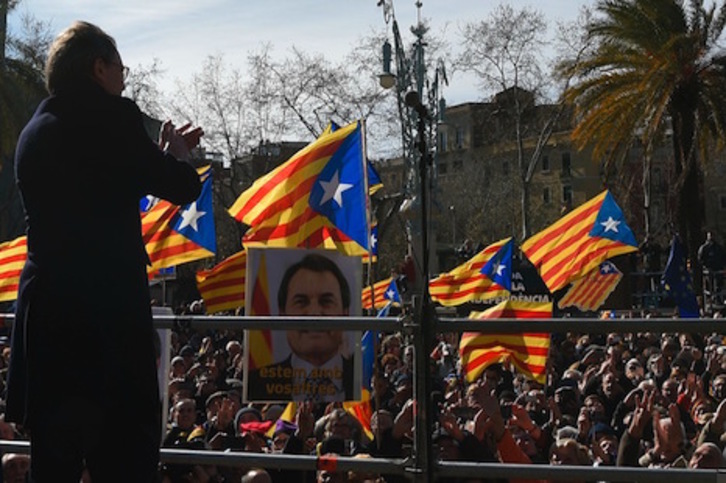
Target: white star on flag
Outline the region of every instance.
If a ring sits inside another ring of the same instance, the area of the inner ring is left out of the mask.
[[[325,204],[328,200],[332,199],[337,203],[339,207],[342,207],[342,193],[354,186],[353,184],[345,183],[341,183],[339,180],[339,174],[337,170],[330,181],[320,181],[320,184],[324,191],[320,204],[321,205]]]
[[[494,267],[496,272],[497,276],[503,276],[503,272],[506,268],[506,265],[504,264],[498,264]]]
[[[386,292],[386,294],[389,300],[393,300],[395,294],[394,290],[390,289]]]
[[[618,231],[618,226],[621,222],[613,219],[612,217],[608,217],[608,218],[605,222],[601,222],[601,223],[605,228],[605,232],[606,232],[611,230],[617,233]]]
[[[191,226],[196,231],[198,231],[198,226],[197,222],[206,212],[197,210],[197,205],[196,201],[191,203],[187,209],[183,211],[181,215],[182,221],[179,226],[177,230],[181,230],[187,226]]]
[[[377,238],[374,232],[373,234],[372,232],[371,237],[371,248],[374,249],[375,249],[377,242]]]

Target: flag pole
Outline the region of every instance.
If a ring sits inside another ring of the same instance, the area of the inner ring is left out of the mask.
[[[365,205],[366,227],[366,234],[368,257],[367,263],[368,267],[367,272],[367,284],[371,290],[371,302],[372,306],[371,313],[375,314],[375,298],[374,279],[372,275],[373,267],[372,263],[373,251],[371,236],[371,223],[372,219],[371,212],[371,203],[369,189],[368,162],[367,155],[367,132],[365,119],[359,119],[361,131],[361,147],[362,153],[361,158],[363,174]]]

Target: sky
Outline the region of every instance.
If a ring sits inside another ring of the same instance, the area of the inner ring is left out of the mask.
[[[124,63],[129,66],[150,65],[155,58],[160,60],[164,74],[158,83],[162,92],[171,93],[177,79],[187,83],[209,55],[222,54],[231,67],[244,69],[247,52],[259,50],[262,44],[271,43],[277,56],[284,57],[293,46],[310,53],[319,53],[333,61],[341,59],[354,48],[357,40],[373,33],[387,31],[382,8],[376,0],[72,0],[22,0],[8,18],[10,32],[19,33],[21,18],[25,13],[49,24],[54,36],[75,20],[85,20],[96,24],[116,39]],[[420,12],[434,32],[446,32],[446,38],[453,42],[457,31],[466,22],[485,19],[501,2],[489,0],[423,0]],[[549,22],[575,20],[581,5],[592,5],[595,0],[510,0],[506,3],[517,9],[526,6],[542,11]],[[473,77],[454,73],[443,93],[449,105],[481,100],[482,96]],[[417,23],[418,15],[414,0],[393,0],[394,13],[405,41],[410,41],[409,27]]]

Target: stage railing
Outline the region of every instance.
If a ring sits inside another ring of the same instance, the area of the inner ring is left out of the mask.
[[[653,482],[667,480],[671,483],[684,482],[726,482],[726,470],[654,469],[650,468],[529,465],[504,463],[438,462],[433,465],[435,475],[426,474],[426,468],[432,467],[416,458],[415,450],[411,458],[400,459],[336,457],[333,462],[337,471],[356,471],[395,475],[405,475],[416,481],[432,481],[439,477],[474,477],[494,478],[628,481]],[[497,319],[477,320],[447,317],[434,317],[439,320],[421,321],[433,324],[435,333],[475,331],[491,333],[558,332],[595,333],[637,333],[641,332],[672,333],[683,331],[705,333],[726,333],[726,319],[626,318],[603,319],[585,318],[532,319]],[[155,315],[154,326],[161,329],[187,328],[198,329],[269,329],[273,323],[276,329],[309,328],[312,322],[319,329],[365,330],[411,333],[419,327],[410,317],[388,317],[384,318],[362,317],[328,318],[306,317],[184,316]],[[311,471],[322,467],[331,468],[331,458],[314,456],[169,449],[161,448],[161,460],[166,463],[258,467]],[[0,440],[0,452],[29,453],[29,442]],[[0,314],[0,324],[9,327],[13,319],[12,314]]]

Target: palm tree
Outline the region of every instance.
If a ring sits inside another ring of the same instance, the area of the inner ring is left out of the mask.
[[[599,0],[595,8],[596,14],[588,25],[588,34],[597,47],[583,59],[562,63],[562,73],[578,76],[565,95],[575,106],[575,127],[573,137],[577,147],[592,146],[595,159],[605,159],[609,162],[622,160],[634,141],[641,142],[647,153],[665,140],[667,130],[672,129],[672,144],[675,164],[671,190],[675,195],[675,225],[688,248],[691,261],[696,263],[696,252],[701,239],[705,204],[702,195],[702,165],[714,148],[723,148],[726,116],[726,52],[717,45],[726,25],[726,6],[715,3],[706,7],[703,0]]]

